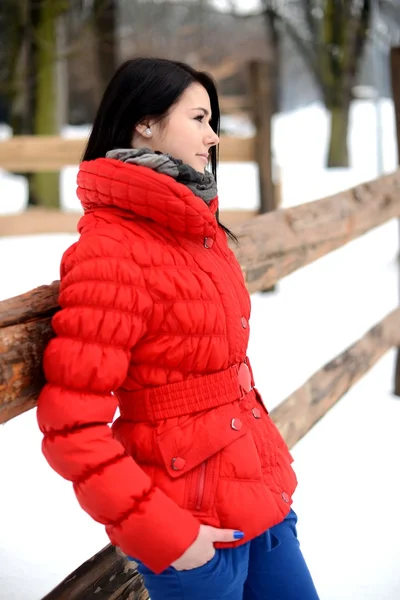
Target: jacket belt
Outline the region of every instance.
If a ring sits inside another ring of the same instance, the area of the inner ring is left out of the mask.
[[[119,403],[121,419],[137,422],[144,421],[154,421],[187,415],[213,408],[239,400],[254,387],[253,374],[247,357],[245,362],[236,364],[225,370],[203,376],[193,378],[172,384],[135,391],[130,391],[121,389],[116,392]],[[248,380],[244,381],[242,373],[247,370]]]

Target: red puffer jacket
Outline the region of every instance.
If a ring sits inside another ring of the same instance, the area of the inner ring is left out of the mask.
[[[249,334],[250,300],[239,265],[215,219],[217,197],[208,205],[175,179],[144,167],[104,158],[82,163],[78,177],[78,195],[86,212],[79,223],[80,239],[64,253],[61,268],[60,310],[53,318],[54,337],[45,351],[44,366],[47,383],[39,397],[38,422],[44,435],[43,451],[50,465],[63,477],[72,481],[80,506],[104,526],[112,542],[159,574],[181,555],[197,537],[200,523],[245,531],[245,538],[229,545],[234,546],[248,541],[282,520],[288,512],[296,482],[289,451],[270,418],[255,387],[246,353]],[[119,400],[120,417],[110,426]]]

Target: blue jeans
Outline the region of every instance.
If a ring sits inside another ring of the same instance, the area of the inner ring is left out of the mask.
[[[178,571],[171,566],[160,574],[155,574],[142,564],[138,562],[138,570],[143,577],[145,585],[152,600],[318,600],[318,596],[308,569],[299,547],[296,529],[297,515],[291,510],[285,520],[251,541],[236,548],[217,549],[214,558],[204,566],[189,571]]]

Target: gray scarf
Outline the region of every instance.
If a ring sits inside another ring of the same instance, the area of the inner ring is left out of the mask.
[[[207,204],[217,196],[217,188],[215,180],[212,174],[206,171],[204,174],[197,171],[193,168],[179,160],[167,154],[151,150],[147,148],[137,149],[115,149],[106,153],[106,158],[111,158],[125,162],[147,167],[157,172],[169,175],[177,181],[185,185],[197,196],[203,199]]]

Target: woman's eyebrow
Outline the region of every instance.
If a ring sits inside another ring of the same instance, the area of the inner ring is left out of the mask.
[[[202,110],[205,114],[207,116],[211,115],[210,114],[208,110],[202,107],[198,107],[190,109],[193,110]]]

